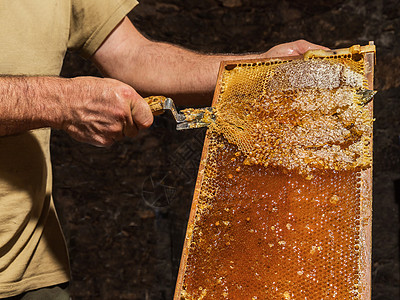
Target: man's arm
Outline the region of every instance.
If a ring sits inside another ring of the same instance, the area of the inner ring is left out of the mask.
[[[143,95],[160,94],[172,97],[177,104],[192,105],[209,105],[215,87],[219,65],[222,60],[287,56],[302,54],[308,50],[320,48],[328,49],[302,40],[276,46],[263,54],[235,55],[207,55],[196,53],[173,45],[147,40],[133,25],[126,17],[114,30],[93,56],[92,59],[105,75],[122,81],[132,86]]]
[[[79,77],[71,79],[66,79],[55,77],[0,77],[0,136],[4,136],[23,132],[28,130],[45,127],[50,127],[64,130],[76,140],[100,146],[107,146],[120,139],[124,136],[135,136],[139,128],[144,128],[150,126],[152,122],[152,115],[149,108],[133,88],[116,80],[91,77]]]
[[[276,46],[264,54],[235,56],[231,55],[208,55],[200,54],[172,45],[150,41],[141,35],[126,17],[114,30],[93,56],[93,60],[105,75],[119,80],[88,77],[81,77],[70,79],[65,79],[54,77],[0,77],[0,136],[15,134],[36,128],[49,127],[64,130],[76,140],[100,146],[107,146],[126,136],[134,137],[139,129],[150,126],[153,119],[149,106],[135,90],[141,91],[142,95],[161,94],[173,97],[177,104],[192,105],[208,105],[215,86],[220,60],[280,56],[303,54],[307,50],[321,47],[304,41],[300,41]]]

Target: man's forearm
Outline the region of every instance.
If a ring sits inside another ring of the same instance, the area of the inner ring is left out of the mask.
[[[15,134],[34,129],[45,127],[50,127],[64,130],[76,140],[100,146],[107,146],[126,136],[134,136],[139,129],[150,126],[153,119],[150,109],[145,101],[129,86],[117,80],[88,77],[80,77],[69,79],[65,79],[57,77],[0,77],[0,136]]]
[[[180,104],[197,104],[203,97],[203,101],[211,100],[217,77],[218,69],[221,58],[217,56],[210,56],[198,54],[169,44],[152,42],[142,46],[140,51],[144,55],[131,56],[131,61],[135,71],[133,72],[127,68],[123,74],[121,71],[122,78],[140,90],[144,95],[153,94],[165,94],[172,97]]]
[[[114,72],[114,76],[119,76],[120,79],[136,88],[145,96],[152,94],[159,95],[166,95],[172,97],[177,104],[190,105],[207,105],[211,101],[217,77],[219,65],[222,58],[218,56],[213,56],[201,55],[169,44],[152,42],[143,46],[140,51],[144,55],[132,55],[130,59],[133,70],[127,68],[123,69],[119,72]]]
[[[52,126],[57,128],[56,124],[60,124],[60,119],[62,106],[60,104],[60,98],[65,92],[67,85],[68,79],[62,79],[55,77],[0,77],[0,136],[10,135],[33,129]]]
[[[201,54],[172,45],[151,41],[142,36],[126,17],[114,30],[97,51],[92,58],[105,75],[122,81],[132,86],[144,95],[155,94],[162,94],[173,97],[177,104],[190,105],[209,105],[215,87],[220,61],[225,60],[299,55],[311,49],[328,49],[302,40],[276,46],[261,54],[233,55],[225,55],[215,54],[211,55]]]
[[[209,105],[215,87],[220,61],[249,57],[254,58],[258,55],[240,56],[215,54],[211,55],[201,54],[174,45],[146,40],[126,18],[118,27],[96,53],[93,58],[96,63],[105,75],[122,81],[131,85],[143,95],[160,94],[173,97],[177,104],[190,105]]]

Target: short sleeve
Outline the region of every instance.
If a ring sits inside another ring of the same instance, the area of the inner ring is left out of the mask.
[[[71,17],[70,34],[67,48],[78,51],[85,57],[90,57],[100,46],[106,38],[120,21],[138,4],[137,0],[71,0]]]

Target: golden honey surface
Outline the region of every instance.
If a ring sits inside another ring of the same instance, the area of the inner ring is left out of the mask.
[[[213,182],[217,186],[213,200],[209,203],[209,195],[204,194],[198,205],[201,213],[192,232],[192,237],[185,271],[183,299],[355,299],[358,293],[359,269],[359,196],[357,186],[357,171],[316,171],[311,181],[294,172],[287,172],[281,169],[253,165],[247,166],[243,164],[243,156],[236,156],[237,148],[229,144],[218,145],[219,150],[215,157],[216,165]]]

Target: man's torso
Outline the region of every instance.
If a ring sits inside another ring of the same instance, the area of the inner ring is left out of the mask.
[[[0,297],[18,293],[21,285],[31,289],[43,280],[46,273],[54,274],[56,283],[68,280],[68,265],[66,252],[62,249],[63,241],[51,199],[51,173],[49,149],[50,129],[41,129],[17,135],[0,138]],[[54,76],[59,74],[67,47],[69,33],[70,13],[70,1],[50,0],[0,0],[0,76],[14,76],[18,75],[29,76],[39,75]],[[49,252],[45,249],[51,244],[55,244],[57,249]],[[46,223],[51,225],[49,229],[43,229]],[[31,280],[32,275],[37,280]]]

